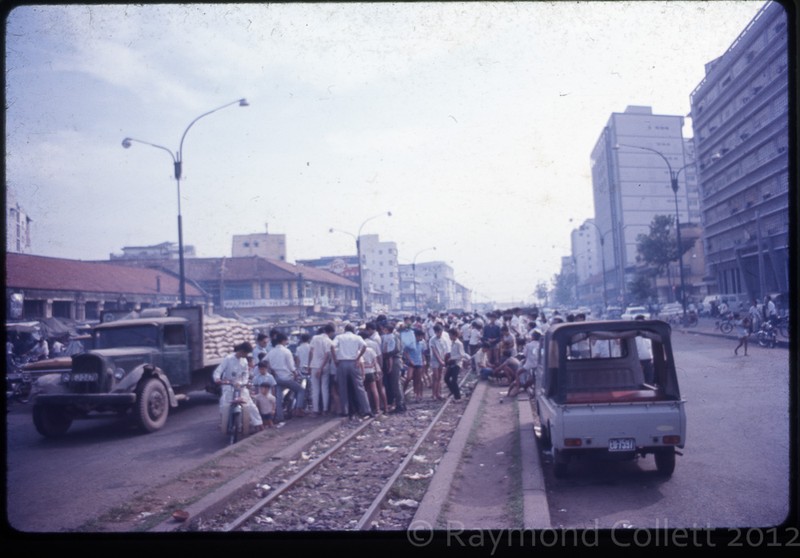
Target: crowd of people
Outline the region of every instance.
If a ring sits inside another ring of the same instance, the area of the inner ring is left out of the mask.
[[[257,430],[284,422],[289,417],[335,415],[353,418],[405,412],[407,404],[421,402],[427,396],[434,400],[445,400],[445,388],[457,402],[461,400],[459,377],[463,371],[473,369],[486,381],[508,383],[510,395],[532,386],[539,359],[539,343],[544,333],[554,322],[586,319],[583,315],[561,317],[557,312],[548,318],[536,308],[526,311],[516,308],[502,312],[456,314],[431,312],[425,317],[411,315],[394,319],[382,315],[361,323],[327,324],[312,334],[301,334],[298,345],[290,351],[288,336],[276,329],[258,335],[254,344],[247,342],[237,345],[214,372],[214,380],[222,385],[221,412],[230,404],[234,383],[251,384],[254,397],[245,396],[251,425]],[[290,409],[283,408],[284,393],[292,392]]]

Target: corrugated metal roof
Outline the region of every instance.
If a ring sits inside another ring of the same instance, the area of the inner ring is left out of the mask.
[[[82,261],[14,253],[6,253],[6,287],[25,289],[50,290],[69,290],[89,292],[108,292],[153,295],[153,294],[178,295],[180,290],[179,279],[165,272],[151,269],[104,263]],[[203,293],[187,282],[186,291],[187,296],[202,296]]]

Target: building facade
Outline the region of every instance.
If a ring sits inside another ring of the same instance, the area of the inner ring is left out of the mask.
[[[80,261],[23,254],[6,253],[6,315],[12,319],[35,320],[56,317],[82,321],[87,320],[100,320],[104,311],[123,312],[151,307],[172,306],[180,304],[179,279],[174,274],[156,270],[109,263]],[[186,285],[186,299],[188,304],[206,306],[208,301],[205,293],[193,285]]]
[[[130,246],[122,248],[122,254],[110,254],[110,260],[151,259],[179,259],[179,244],[174,242],[164,242],[156,245],[146,246]],[[194,246],[188,245],[184,245],[184,257],[187,258],[195,257],[195,250]]]
[[[32,220],[17,202],[12,191],[7,189],[6,208],[6,248],[8,252],[27,254],[31,254],[31,226]]]
[[[789,202],[790,159],[789,148],[789,70],[787,16],[782,4],[768,1],[723,55],[707,64],[704,78],[691,94],[691,111],[701,187],[701,201],[708,284],[715,294],[743,294],[761,299],[767,294],[789,292],[789,243],[790,235]]]
[[[680,225],[690,227],[693,218],[699,217],[699,202],[692,146],[681,136],[685,117],[673,115],[655,115],[649,106],[630,106],[622,113],[613,113],[592,152],[591,163],[596,227],[602,246],[609,305],[623,305],[628,303],[627,285],[634,277],[637,264],[637,236],[648,233],[651,222],[656,215],[676,216]],[[677,190],[672,190],[673,176],[677,177]]]
[[[275,260],[286,261],[286,236],[283,234],[270,234],[266,231],[263,233],[257,233],[241,235],[233,235],[232,240],[232,251],[231,253],[233,257],[245,257],[256,256]]]
[[[368,295],[367,300],[380,298],[381,308],[374,307],[374,311],[387,311],[396,307],[399,299],[399,289],[400,281],[398,263],[398,250],[395,242],[380,241],[379,235],[360,235],[360,247],[364,285],[365,291]]]

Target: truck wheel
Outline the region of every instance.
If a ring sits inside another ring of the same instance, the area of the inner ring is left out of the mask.
[[[558,449],[554,449],[553,451],[554,473],[555,477],[561,479],[567,477],[568,467],[568,460]]]
[[[33,418],[34,424],[38,432],[42,435],[49,438],[56,438],[65,434],[71,425],[72,420],[62,408],[46,406],[37,403],[33,408]]]
[[[153,378],[144,381],[137,390],[136,416],[139,427],[145,432],[153,432],[160,429],[165,423],[167,419],[169,410],[169,402],[166,388],[160,380]]]
[[[670,477],[674,471],[675,465],[675,452],[673,448],[667,448],[669,449],[657,450],[654,454],[656,466],[659,475],[663,477]]]

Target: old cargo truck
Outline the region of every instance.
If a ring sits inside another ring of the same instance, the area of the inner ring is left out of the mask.
[[[674,471],[676,454],[686,441],[685,403],[680,394],[671,342],[671,330],[668,324],[659,320],[615,320],[564,323],[551,327],[543,341],[542,366],[537,370],[536,407],[540,422],[540,438],[545,448],[552,451],[555,476],[565,476],[569,461],[580,458],[633,459],[653,454],[658,474],[669,477]]]
[[[57,437],[66,433],[73,421],[105,413],[130,414],[143,432],[153,432],[164,426],[169,414],[169,410],[188,398],[190,392],[205,391],[215,392],[212,377],[213,370],[237,342],[252,341],[254,331],[246,325],[234,320],[204,315],[201,307],[180,307],[143,312],[142,317],[120,319],[96,325],[92,331],[92,350],[73,356],[69,368],[54,368],[54,373],[42,375],[35,383],[32,416],[37,431],[45,437]]]

